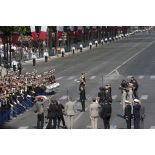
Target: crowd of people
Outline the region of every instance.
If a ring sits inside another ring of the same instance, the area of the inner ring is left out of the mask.
[[[0,79],[0,124],[2,124],[9,120],[13,117],[15,117],[34,105],[35,96],[42,95],[44,95],[52,93],[52,88],[51,91],[46,91],[50,88],[49,87],[56,83],[55,75],[54,74],[54,70],[51,70],[42,74],[38,74],[36,70],[35,69],[32,73],[28,73],[20,75],[13,71],[9,73]]]
[[[122,98],[121,104],[123,105],[123,114],[119,114],[117,115],[126,120],[127,128],[127,129],[131,129],[132,123],[132,118],[133,120],[134,129],[137,129],[144,128],[145,109],[141,102],[138,98],[138,83],[134,77],[131,77],[130,83],[124,80],[123,80],[119,88],[121,90]],[[76,115],[77,111],[76,107],[76,103],[71,96],[68,96],[68,100],[64,107],[58,99],[58,101],[52,98],[49,99],[49,102],[48,113],[46,117],[49,121],[46,127],[48,129],[54,129],[62,127],[63,128],[67,128],[72,129],[74,125],[74,116]],[[89,112],[91,123],[91,128],[96,129],[98,128],[98,120],[99,118],[103,120],[103,124],[105,129],[110,129],[110,121],[112,113],[112,96],[111,89],[112,89],[110,84],[105,85],[99,88],[98,96],[90,101],[89,108]],[[86,80],[85,73],[81,73],[79,88],[79,92],[80,96],[79,102],[81,102],[81,112],[85,112],[85,108],[86,94],[85,90],[86,84]],[[44,104],[37,104],[36,103],[37,107],[36,113],[38,110],[38,119],[37,128],[43,128],[44,124]],[[65,122],[64,116],[66,116],[67,124],[67,126]],[[125,90],[126,94],[123,94]],[[60,125],[62,120],[62,126]]]

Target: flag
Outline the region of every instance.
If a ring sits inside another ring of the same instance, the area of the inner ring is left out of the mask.
[[[62,35],[64,30],[64,26],[57,26],[57,37],[58,39],[62,38]]]
[[[30,26],[32,36],[34,40],[38,40],[38,36],[35,30],[35,26]]]
[[[46,38],[47,26],[43,26],[42,25],[40,34],[39,38],[42,40],[46,40]]]
[[[19,38],[19,33],[15,33],[15,31],[12,35],[12,43],[15,44],[16,44]]]

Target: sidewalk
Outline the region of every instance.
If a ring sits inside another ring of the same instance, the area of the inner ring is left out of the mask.
[[[62,54],[58,54],[54,56],[49,56],[49,60],[58,59],[58,58],[64,58],[72,55],[73,57],[73,53],[71,50],[70,52],[66,52],[64,56],[65,57],[62,57]],[[128,36],[115,40],[110,42],[108,41],[109,42],[102,44],[104,45],[98,44],[97,48],[94,43],[92,46],[92,49],[98,48],[99,47],[104,46],[108,44],[110,44],[114,42],[121,41],[119,40],[125,39],[131,36],[129,34]],[[75,49],[74,55],[82,53],[90,50],[89,46],[86,47],[82,49],[84,50],[81,52],[80,53],[80,49]],[[43,57],[44,58],[40,58],[36,59],[37,62],[41,62],[45,61],[45,58]],[[27,60],[29,61],[25,61],[24,63],[32,63],[32,60]]]

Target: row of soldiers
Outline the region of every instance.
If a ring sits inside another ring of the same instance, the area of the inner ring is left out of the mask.
[[[35,69],[32,73],[26,73],[25,75],[21,75],[15,74],[12,72],[11,72],[3,77],[3,79],[1,76],[0,83],[0,120],[1,118],[0,123],[1,124],[5,122],[11,118],[9,117],[15,117],[19,114],[25,111],[25,110],[33,105],[33,101],[35,96],[40,95],[45,95],[46,86],[48,85],[56,82],[54,74],[54,70],[49,71],[39,75]],[[2,117],[4,116],[5,118]]]

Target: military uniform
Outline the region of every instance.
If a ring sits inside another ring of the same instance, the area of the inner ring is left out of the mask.
[[[127,125],[127,129],[131,129],[131,123],[132,115],[131,110],[132,108],[130,104],[132,104],[128,101],[125,101],[126,105],[124,111],[124,117],[126,121]]]
[[[133,111],[134,123],[134,129],[140,129],[140,116],[141,118],[140,113],[141,105],[139,104],[139,100],[135,99],[134,100],[135,105],[134,103],[133,107]]]

